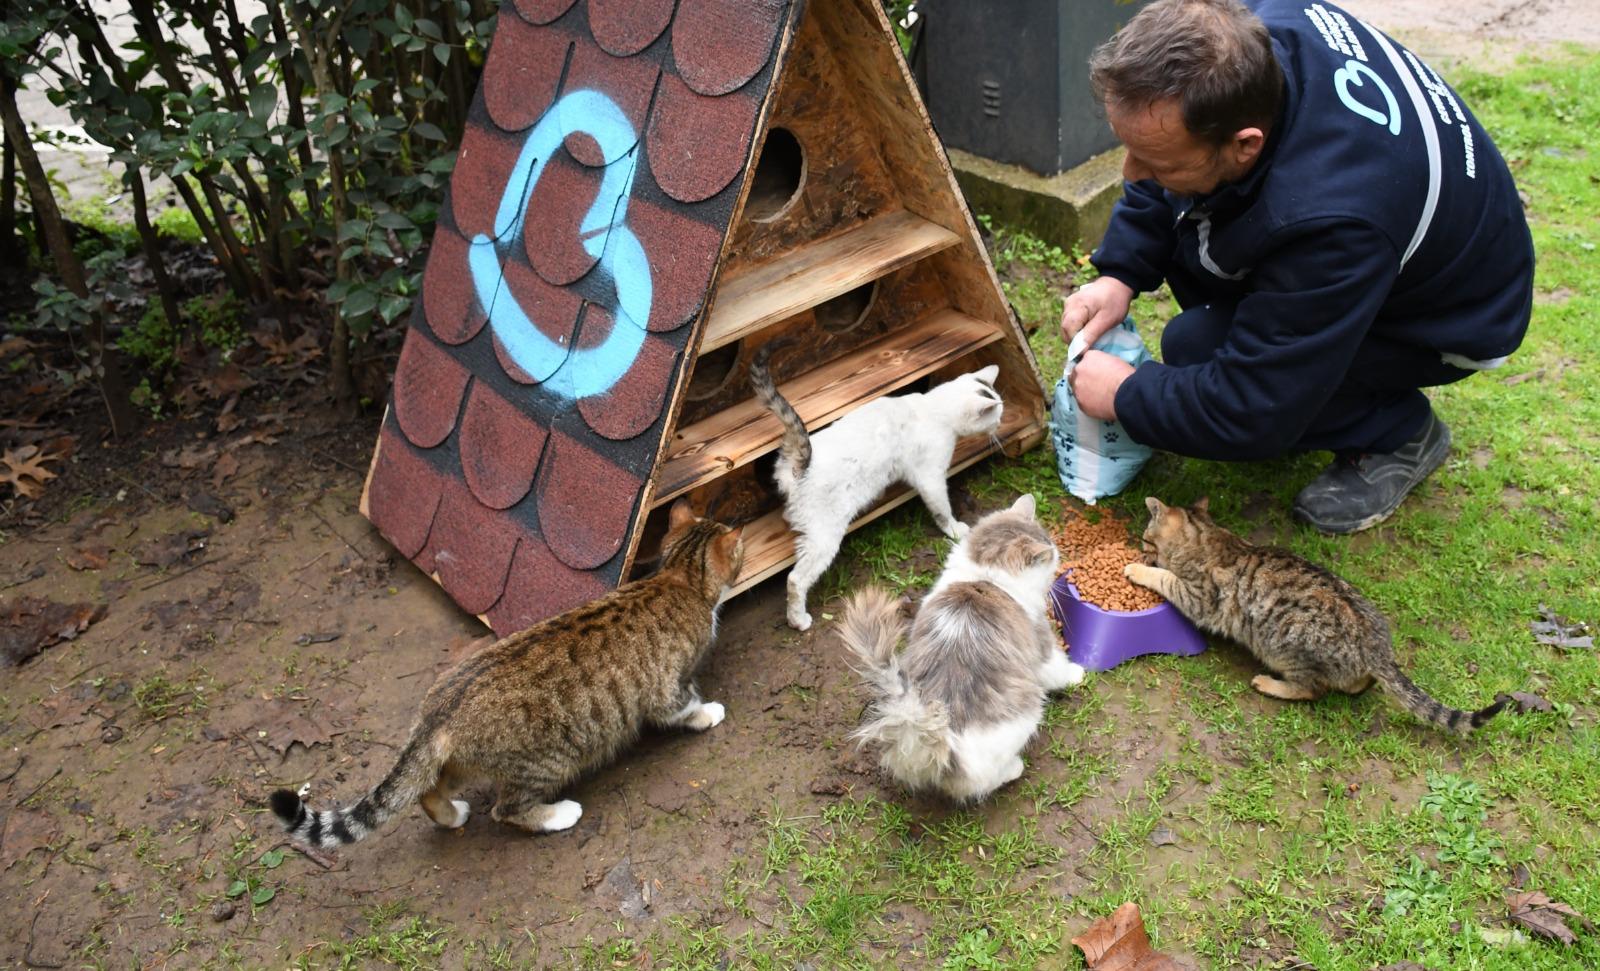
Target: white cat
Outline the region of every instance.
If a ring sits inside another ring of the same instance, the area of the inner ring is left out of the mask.
[[[1021,752],[1041,722],[1046,693],[1081,683],[1085,669],[1069,661],[1044,613],[1060,553],[1035,518],[1035,498],[1025,494],[1010,507],[982,518],[951,553],[939,581],[920,606],[902,653],[895,650],[906,633],[895,598],[879,588],[866,588],[853,596],[839,629],[873,695],[866,722],[852,737],[881,749],[881,765],[896,779],[911,790],[934,789],[961,803],[979,801],[1024,772]]]
[[[807,593],[834,559],[851,522],[892,485],[901,481],[915,488],[945,534],[956,539],[968,528],[953,517],[948,497],[946,476],[958,438],[993,433],[999,428],[1004,403],[993,386],[999,370],[994,364],[943,383],[925,393],[879,398],[856,409],[812,437],[797,414],[776,389],[765,363],[771,344],[759,351],[750,368],[750,380],[758,396],[783,424],[785,431],[774,475],[778,489],[785,498],[785,519],[797,535],[797,560],[788,577],[787,621],[797,630],[807,630],[813,621],[806,610]]]

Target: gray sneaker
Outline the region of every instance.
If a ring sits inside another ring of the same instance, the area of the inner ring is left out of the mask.
[[[1332,534],[1349,534],[1372,527],[1392,515],[1412,489],[1442,464],[1449,452],[1451,437],[1448,427],[1430,411],[1427,422],[1415,437],[1393,453],[1338,456],[1322,473],[1299,492],[1293,503],[1293,516],[1322,532]]]

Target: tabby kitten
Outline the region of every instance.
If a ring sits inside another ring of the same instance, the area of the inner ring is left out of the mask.
[[[429,688],[407,745],[386,777],[354,806],[330,811],[309,811],[292,790],[274,791],[270,805],[292,838],[327,849],[364,839],[414,799],[438,826],[457,829],[467,821],[469,806],[454,795],[476,780],[493,780],[499,788],[490,817],[535,833],[562,830],[575,825],[583,809],[573,800],[552,801],[569,783],[605,764],[636,739],[645,724],[705,731],[724,720],[722,704],[702,701],[692,677],[715,640],[718,605],[742,566],[741,532],[694,516],[682,501],[671,508],[660,572],[622,586],[600,599],[505,638],[457,664]]]
[[[807,592],[832,562],[851,523],[890,486],[901,481],[915,488],[945,535],[958,539],[968,528],[953,516],[947,492],[947,475],[957,440],[970,435],[992,435],[999,427],[1004,405],[994,385],[999,369],[995,364],[944,382],[929,391],[876,399],[856,409],[812,436],[790,403],[777,391],[767,367],[767,357],[777,345],[763,345],[752,362],[748,376],[757,395],[785,427],[773,478],[785,499],[784,517],[797,535],[797,560],[787,579],[787,620],[794,629],[808,630],[813,620],[806,609]]]
[[[1473,713],[1449,708],[1422,691],[1396,665],[1388,622],[1382,613],[1348,582],[1286,550],[1253,545],[1212,522],[1205,498],[1191,508],[1169,507],[1154,498],[1145,499],[1152,516],[1143,536],[1147,552],[1153,553],[1155,565],[1131,563],[1123,571],[1131,581],[1159,593],[1199,627],[1239,642],[1280,677],[1258,674],[1250,684],[1262,694],[1286,700],[1313,700],[1332,690],[1358,695],[1375,681],[1410,713],[1443,729],[1464,735],[1493,718],[1511,699],[1499,694],[1494,703]]]
[[[1025,494],[1009,508],[983,517],[951,552],[939,581],[920,606],[903,653],[895,650],[906,633],[894,598],[879,588],[867,588],[854,595],[841,622],[841,635],[873,695],[868,722],[853,734],[859,742],[880,747],[883,768],[909,789],[934,789],[957,801],[978,801],[1023,773],[1021,753],[1042,719],[1045,693],[1082,682],[1085,670],[1068,660],[1045,612],[1059,554],[1048,533],[1035,520],[1035,498]]]

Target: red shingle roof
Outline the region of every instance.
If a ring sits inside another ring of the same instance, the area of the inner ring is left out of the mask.
[[[627,538],[664,436],[663,413],[685,360],[692,322],[703,307],[774,72],[778,41],[793,10],[789,0],[514,0],[504,5],[424,275],[422,296],[402,352],[367,492],[367,515],[400,552],[436,577],[450,596],[504,635],[591,599],[620,583]]]

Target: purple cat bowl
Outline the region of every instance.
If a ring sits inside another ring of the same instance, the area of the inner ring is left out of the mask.
[[[1108,670],[1134,657],[1155,653],[1194,656],[1205,650],[1206,642],[1198,630],[1168,602],[1136,612],[1108,611],[1082,600],[1077,589],[1063,573],[1051,588],[1051,598],[1056,615],[1061,622],[1070,660],[1091,671]]]

